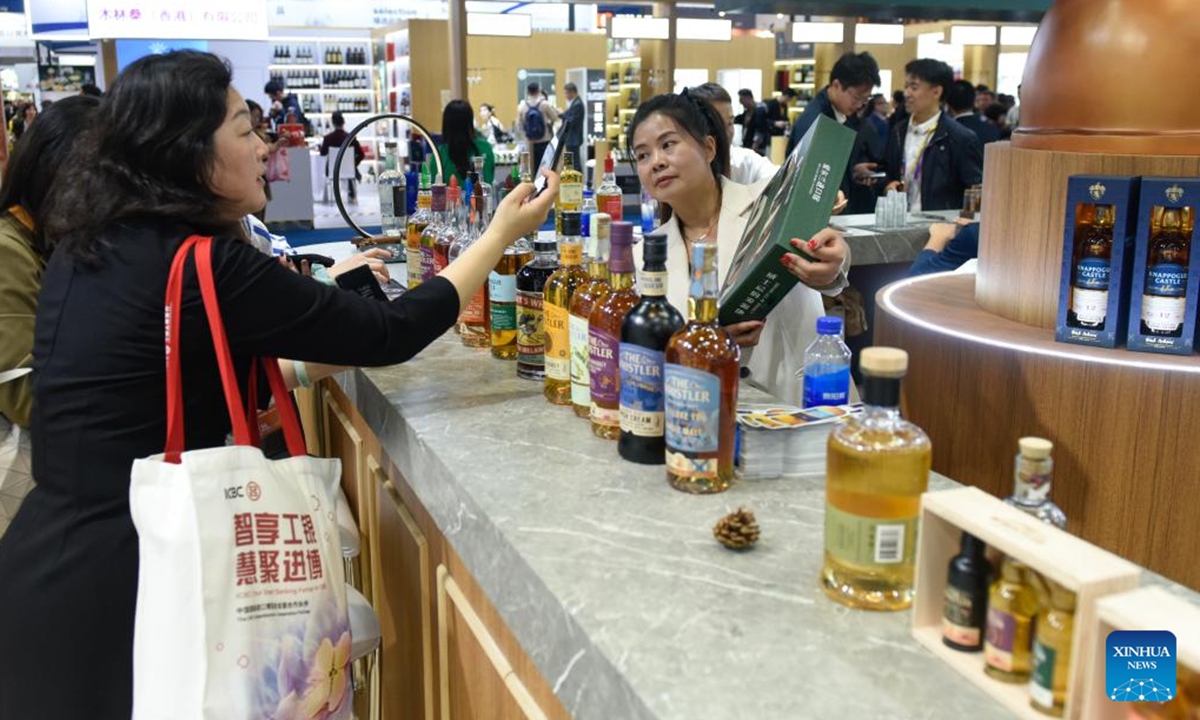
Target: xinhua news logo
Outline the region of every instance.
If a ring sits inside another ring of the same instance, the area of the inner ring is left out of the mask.
[[[1166,631],[1114,631],[1108,634],[1106,645],[1106,689],[1110,700],[1121,702],[1165,702],[1174,699],[1177,690],[1176,669],[1176,639],[1173,633]]]

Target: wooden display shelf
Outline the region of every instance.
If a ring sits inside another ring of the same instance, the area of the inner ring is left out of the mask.
[[[1052,332],[1008,320],[981,309],[975,300],[976,276],[948,274],[905,280],[882,289],[877,297],[875,344],[901,347],[911,354],[903,406],[908,417],[931,435],[935,470],[1003,498],[1012,491],[1013,460],[1019,437],[1034,435],[1053,440],[1056,466],[1053,499],[1065,510],[1074,534],[1195,589],[1200,588],[1200,533],[1190,499],[1200,494],[1200,447],[1191,434],[1200,421],[1200,358],[1147,354],[1055,343]]]

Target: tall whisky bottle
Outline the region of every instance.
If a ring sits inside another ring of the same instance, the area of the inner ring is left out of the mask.
[[[484,282],[460,313],[458,324],[459,333],[465,347],[484,348],[490,347],[491,340],[488,319],[488,283]],[[469,212],[467,230],[457,242],[451,245],[450,258],[451,263],[477,240],[482,232],[481,217],[476,209],[479,196],[478,191],[472,201],[474,207]]]
[[[552,403],[562,405],[571,405],[571,389],[570,304],[576,289],[590,278],[582,266],[583,252],[580,235],[581,216],[578,212],[568,211],[563,214],[563,233],[559,245],[559,258],[561,266],[547,279],[544,289],[544,315],[546,336],[544,396]]]
[[[1068,324],[1074,327],[1091,328],[1103,328],[1107,317],[1108,291],[1110,281],[1113,238],[1113,214],[1111,205],[1092,205],[1090,222],[1085,222],[1077,228],[1074,246],[1074,270],[1071,305],[1068,315]]]
[[[563,168],[560,175],[560,182],[557,199],[555,205],[556,232],[560,237],[562,234],[562,214],[566,211],[580,211],[583,203],[583,173],[575,167],[575,159],[572,152],[566,151],[563,155]]]
[[[596,301],[609,291],[609,265],[611,230],[610,218],[607,214],[599,213],[591,218],[591,235],[587,238],[586,247],[588,280],[580,284],[571,298],[569,322],[571,398],[573,410],[578,417],[590,418],[591,408],[589,358],[588,354],[589,318]]]
[[[546,339],[544,325],[544,285],[558,267],[555,241],[551,238],[539,238],[534,243],[534,258],[519,270],[517,277],[517,345],[518,349],[517,366],[518,378],[540,381],[544,381],[545,351]]]
[[[671,336],[664,354],[665,459],[669,484],[676,489],[692,493],[717,493],[729,488],[733,474],[740,349],[731,336],[718,322],[718,278],[717,245],[699,241],[692,246],[693,272],[689,303],[691,318],[685,326]]]
[[[1061,585],[1048,579],[1041,579],[1039,587],[1046,588],[1039,593],[1043,610],[1037,615],[1036,632],[1032,655],[1032,671],[1030,685],[1031,707],[1055,718],[1064,716],[1067,683],[1070,670],[1076,596]]]
[[[931,463],[931,444],[926,434],[915,425],[902,419],[899,412],[900,384],[907,370],[908,353],[894,348],[874,347],[863,350],[859,366],[864,377],[863,400],[866,406],[863,414],[835,427],[828,440],[825,527],[825,555],[821,578],[825,593],[834,600],[853,607],[878,610],[900,610],[912,605],[917,523],[921,496],[927,487]]]
[[[610,152],[605,158],[604,165],[604,171],[600,185],[596,192],[596,201],[598,210],[608,214],[615,220],[623,220],[623,191],[617,184],[614,169],[614,161]]]
[[[1022,563],[1010,557],[1005,557],[1001,564],[1000,574],[993,584],[989,594],[987,627],[984,648],[985,672],[995,679],[1011,683],[1022,683],[1029,680],[1031,669],[1031,647],[1033,620],[1038,608],[1036,593],[1029,581],[1030,570]]]
[[[446,221],[447,187],[441,181],[440,175],[431,188],[431,220],[422,232],[420,240],[420,266],[422,283],[430,281],[437,273],[437,265],[436,254],[438,237],[443,232]]]
[[[506,360],[516,360],[518,355],[517,302],[516,276],[520,269],[533,259],[531,240],[538,236],[535,229],[531,234],[518,240],[508,247],[489,276],[488,286],[489,308],[489,322],[491,338],[491,350],[493,357]],[[531,157],[528,151],[521,151],[520,156],[520,176],[523,183],[531,180]]]
[[[1049,440],[1035,437],[1025,437],[1018,440],[1019,450],[1015,460],[1014,483],[1014,492],[1005,502],[1045,522],[1064,530],[1068,527],[1065,513],[1049,497],[1052,488],[1053,468],[1053,460],[1051,456],[1053,445]]]
[[[1184,231],[1183,211],[1175,208],[1168,208],[1163,211],[1159,228],[1152,231],[1149,244],[1142,303],[1141,329],[1144,334],[1180,338],[1185,320],[1190,250],[1190,238]]]
[[[621,326],[619,353],[620,436],[618,442],[618,452],[624,459],[644,464],[663,464],[665,460],[663,378],[665,350],[670,339],[684,324],[683,316],[666,300],[667,282],[667,240],[665,235],[646,235],[643,242],[643,272],[640,277],[641,299],[627,314]]]
[[[460,236],[463,230],[460,224],[461,198],[461,190],[457,184],[457,178],[452,176],[445,194],[445,210],[443,214],[443,221],[438,230],[434,241],[433,256],[433,276],[441,273],[449,262],[450,247]]]
[[[612,255],[609,268],[611,273],[609,289],[596,302],[589,316],[588,327],[588,357],[591,403],[590,417],[593,434],[602,438],[616,440],[620,434],[619,393],[619,348],[622,323],[627,313],[639,301],[634,285],[634,265],[632,255],[633,234],[631,223],[613,222],[611,226]]]
[[[432,219],[432,193],[430,187],[430,178],[427,166],[421,168],[417,201],[417,210],[408,219],[406,239],[406,261],[407,287],[412,290],[423,282],[421,267],[421,236]]]

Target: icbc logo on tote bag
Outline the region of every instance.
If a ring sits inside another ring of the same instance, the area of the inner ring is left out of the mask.
[[[336,519],[339,461],[306,457],[299,424],[274,359],[261,359],[277,405],[291,457],[277,462],[266,459],[258,448],[254,380],[250,383],[248,411],[241,398],[219,312],[211,266],[211,238],[188,238],[175,257],[167,288],[168,438],[164,454],[134,462],[129,503],[139,538],[139,574],[134,644],[134,720],[340,720],[352,717],[348,671],[351,641]],[[183,267],[192,248],[233,427],[235,446],[183,452],[183,409],[178,340]]]

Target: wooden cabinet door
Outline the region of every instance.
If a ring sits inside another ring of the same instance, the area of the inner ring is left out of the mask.
[[[369,600],[373,595],[371,584],[371,547],[368,541],[371,512],[369,473],[365,469],[366,454],[363,438],[350,418],[327,389],[322,392],[325,457],[341,459],[342,469],[342,488],[346,496],[359,531],[360,554],[350,562],[352,577],[347,577],[347,581],[359,589]]]
[[[383,720],[433,720],[433,658],[431,613],[433,598],[430,586],[430,550],[427,539],[391,482],[380,476],[375,483],[377,520],[375,530],[376,554],[375,607],[381,622],[383,636],[381,674]]]
[[[515,672],[511,664],[460,587],[444,565],[439,565],[437,574],[438,596],[439,674],[441,720],[546,720],[546,716]]]

